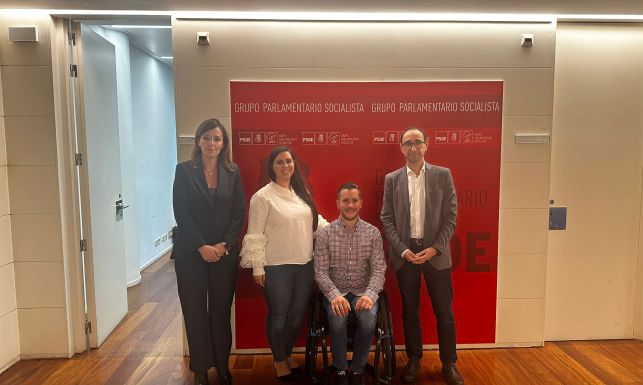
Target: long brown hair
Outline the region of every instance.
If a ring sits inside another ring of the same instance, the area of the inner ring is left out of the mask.
[[[223,138],[223,147],[219,153],[217,161],[224,166],[226,170],[231,171],[235,170],[237,166],[232,162],[231,149],[229,138],[226,129],[218,119],[214,118],[209,118],[202,122],[197,128],[194,137],[194,147],[192,153],[191,162],[194,167],[202,167],[202,152],[199,143],[202,136],[210,130],[217,128],[221,130]]]
[[[313,218],[313,232],[316,231],[318,224],[318,213],[316,206],[308,189],[307,188],[307,184],[299,171],[297,157],[289,147],[283,146],[277,146],[271,152],[268,161],[268,175],[273,182],[276,182],[276,176],[273,167],[274,160],[278,155],[284,152],[288,152],[291,156],[295,165],[294,172],[290,179],[290,183],[294,192],[310,207]]]

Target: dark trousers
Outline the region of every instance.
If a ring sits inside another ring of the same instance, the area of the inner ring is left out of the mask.
[[[291,264],[265,266],[265,286],[263,290],[264,296],[268,309],[268,314],[266,322],[266,333],[275,361],[282,361],[290,357],[299,332],[312,294],[313,282],[313,261],[303,265]]]
[[[190,353],[190,368],[193,372],[202,373],[215,366],[219,375],[225,375],[228,371],[229,356],[232,344],[231,317],[231,307],[236,283],[237,269],[237,255],[232,253],[221,258],[219,262],[213,263],[205,262],[198,253],[184,255],[177,255],[175,261],[178,291],[185,323]]]
[[[396,272],[398,284],[401,293],[403,305],[403,320],[406,350],[409,359],[421,359],[423,353],[420,317],[420,299],[421,277],[424,276],[425,281],[437,322],[437,327],[440,359],[443,363],[450,362],[456,362],[457,358],[456,349],[456,339],[455,322],[452,307],[453,291],[451,277],[451,269],[435,270],[428,261],[419,265],[406,262]],[[416,253],[422,250],[424,246],[412,245],[410,250]]]

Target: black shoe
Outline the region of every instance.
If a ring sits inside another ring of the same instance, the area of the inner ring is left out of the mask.
[[[402,376],[402,382],[408,383],[415,382],[419,368],[420,364],[418,359],[412,358],[407,363],[404,369]]]
[[[348,378],[348,372],[345,370],[337,370],[335,380],[335,385],[349,385]]]
[[[448,385],[464,385],[464,381],[455,363],[444,363],[442,367],[442,374],[443,378]]]
[[[219,376],[218,379],[218,384],[221,385],[232,385],[233,383],[233,379],[231,374],[229,371],[223,376]]]
[[[194,385],[209,385],[208,377],[207,372],[197,373],[195,371],[194,376]]]
[[[350,384],[353,385],[364,385],[364,377],[363,373],[353,373],[351,379]]]

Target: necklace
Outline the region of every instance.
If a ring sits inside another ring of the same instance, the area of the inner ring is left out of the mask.
[[[216,170],[211,171],[213,172],[208,172],[206,169],[206,174],[209,176],[214,176],[214,175],[216,171]]]

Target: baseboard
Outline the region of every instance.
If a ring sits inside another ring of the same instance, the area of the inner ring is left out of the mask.
[[[484,349],[507,348],[543,347],[545,342],[521,342],[519,343],[493,343],[471,344],[457,344],[457,349]],[[232,354],[246,355],[247,354],[268,354],[272,352],[269,348],[261,348],[257,349],[232,349]],[[438,350],[438,344],[423,344],[423,350]],[[299,353],[305,353],[305,347],[295,347],[292,352]],[[395,347],[397,351],[405,351],[405,345],[396,345]],[[374,351],[375,347],[371,347],[371,351]]]
[[[47,353],[45,354],[21,354],[20,356],[20,360],[40,359],[59,358],[69,358],[68,354],[66,353]]]
[[[18,362],[21,358],[20,355],[17,356],[7,362],[4,366],[0,367],[0,373],[2,373]]]
[[[127,288],[129,288],[138,285],[140,283],[142,278],[141,277],[140,272],[138,276],[138,277],[132,281],[128,282],[127,283]]]
[[[173,246],[174,245],[170,245],[163,251],[157,255],[153,257],[139,268],[141,272],[159,259],[167,253],[172,250]]]

